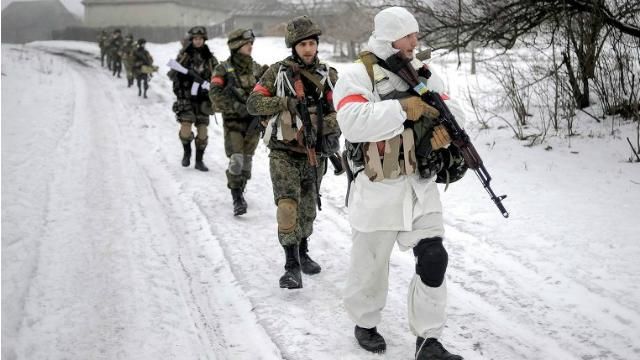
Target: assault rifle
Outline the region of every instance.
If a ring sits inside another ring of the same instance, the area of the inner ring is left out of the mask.
[[[208,91],[210,88],[210,83],[204,79],[197,73],[192,69],[188,69],[186,68],[174,59],[170,59],[170,61],[166,65],[173,70],[188,76],[193,79],[193,83],[191,89],[191,95],[195,97],[198,93],[198,89],[201,88]]]
[[[438,93],[427,89],[426,85],[421,81],[418,71],[415,70],[410,60],[400,52],[399,52],[385,60],[385,62],[391,71],[396,74],[409,84],[413,91],[426,103],[432,106],[438,110],[440,114],[436,122],[445,127],[450,135],[452,142],[461,152],[467,166],[475,172],[486,191],[489,193],[491,199],[505,218],[510,216],[501,201],[508,196],[504,195],[496,196],[490,185],[491,177],[484,165],[483,162],[465,130],[460,127],[453,115]],[[425,72],[426,78],[431,74],[423,63],[421,71]]]
[[[318,182],[318,162],[316,154],[317,134],[313,127],[304,90],[304,86],[301,79],[300,73],[298,68],[294,67],[293,72],[294,88],[298,102],[296,109],[302,121],[302,142],[305,148],[309,163],[312,168],[313,178],[316,195],[316,203],[319,211],[321,209],[321,199]]]

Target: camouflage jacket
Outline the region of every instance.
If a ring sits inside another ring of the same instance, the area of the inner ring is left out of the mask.
[[[105,48],[109,41],[109,37],[108,36],[104,34],[101,34],[97,36],[97,41],[100,48],[103,49]]]
[[[295,93],[285,83],[294,84],[292,66],[298,66],[314,76],[317,83],[324,74],[325,79],[322,90],[305,76],[300,76],[304,85],[308,106],[313,107],[322,106],[322,136],[334,135],[339,137],[340,133],[332,100],[333,86],[337,80],[337,71],[317,59],[313,65],[303,65],[291,55],[285,59],[270,66],[265,72],[252,91],[247,102],[247,108],[250,114],[268,116],[277,115],[274,120],[287,111],[284,104],[283,97],[295,97]],[[278,149],[300,151],[301,145],[294,141],[278,140],[277,122],[270,121],[271,126],[277,131],[271,131],[268,147],[272,149]],[[278,78],[280,78],[283,83],[279,83]]]
[[[132,57],[132,53],[135,51],[136,47],[135,43],[132,41],[125,41],[119,51],[119,53],[121,57],[124,61],[129,61]]]
[[[214,69],[218,65],[218,61],[210,51],[206,44],[199,48],[195,48],[191,43],[188,46],[181,50],[177,57],[177,61],[186,68],[192,70],[207,82],[211,79]],[[169,75],[173,81],[173,90],[178,99],[185,100],[189,100],[199,102],[210,102],[208,91],[201,88],[196,96],[191,96],[191,89],[194,79],[190,76],[170,70]]]
[[[234,53],[227,60],[222,62],[215,68],[211,81],[210,98],[216,109],[222,113],[223,119],[243,119],[249,117],[246,106],[247,100],[252,90],[266,69],[262,67],[249,56],[243,55],[238,53]]]
[[[131,57],[134,71],[139,71],[143,65],[149,65],[149,66],[153,65],[153,58],[149,52],[142,47],[138,47],[131,53]]]
[[[117,56],[119,51],[122,46],[124,42],[124,40],[122,36],[117,36],[119,37],[111,38],[108,44],[108,50],[112,57],[113,56]]]

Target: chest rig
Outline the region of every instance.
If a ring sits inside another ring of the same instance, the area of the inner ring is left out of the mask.
[[[317,133],[321,133],[322,121],[321,122],[323,108],[322,103],[325,96],[325,86],[328,85],[330,90],[333,90],[334,85],[329,77],[329,68],[325,63],[321,63],[311,71],[303,68],[298,70],[305,86],[305,92],[312,125],[314,129]],[[301,120],[295,112],[288,111],[284,111],[275,115],[270,119],[264,139],[267,141],[273,137],[277,140],[288,145],[294,150],[301,152],[305,152],[304,147],[299,144],[298,137],[299,130],[303,125]],[[281,63],[275,80],[276,96],[281,97],[296,97],[296,94],[293,83],[292,68]]]
[[[400,176],[413,174],[416,170],[416,151],[414,130],[410,127],[406,127],[402,133],[384,141],[361,143],[351,143],[345,140],[346,156],[354,176],[362,171],[372,182],[381,181],[385,179],[394,179]],[[362,52],[358,61],[364,64],[372,85],[372,91],[383,100],[398,99],[408,96],[408,84],[395,84],[378,64],[376,56],[368,52]],[[406,86],[406,90],[398,90],[397,86]]]

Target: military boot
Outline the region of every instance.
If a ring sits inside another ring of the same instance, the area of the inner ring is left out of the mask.
[[[129,78],[127,79],[128,87],[129,89],[133,84],[133,78]]]
[[[192,150],[191,149],[191,144],[190,142],[188,143],[183,143],[183,148],[184,152],[182,160],[182,166],[184,167],[188,167],[190,164],[190,159]]]
[[[280,288],[296,289],[303,287],[302,283],[302,279],[300,270],[299,255],[299,249],[297,245],[283,245],[284,251],[285,251],[286,261],[284,268],[285,268],[285,272],[279,281]]]
[[[197,169],[204,172],[209,171],[208,167],[204,164],[203,159],[204,149],[196,149],[196,154],[195,169]]]
[[[142,92],[141,87],[138,87],[138,96],[141,96]]]
[[[429,338],[425,339],[421,337],[417,337],[416,344],[416,360],[464,360],[461,356],[449,353],[437,339],[433,338]]]
[[[247,206],[245,201],[244,201],[242,189],[231,189],[232,199],[233,197],[234,216],[236,216],[244,214],[247,212]]]
[[[300,256],[300,260],[302,272],[306,274],[311,275],[319,273],[321,269],[320,265],[310,258],[308,254],[308,239],[304,237],[301,241],[299,250]]]
[[[354,333],[357,340],[360,346],[366,350],[371,352],[378,353],[382,353],[386,351],[386,343],[384,339],[377,331],[376,327],[371,328],[369,329],[360,327],[356,325]]]

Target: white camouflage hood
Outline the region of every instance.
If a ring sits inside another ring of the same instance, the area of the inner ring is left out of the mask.
[[[370,37],[367,45],[369,50],[381,59],[385,59],[399,51],[392,47],[392,42],[402,38],[407,35],[419,31],[419,26],[417,21],[413,15],[407,10],[401,7],[389,7],[379,12],[374,19],[374,31]]]

